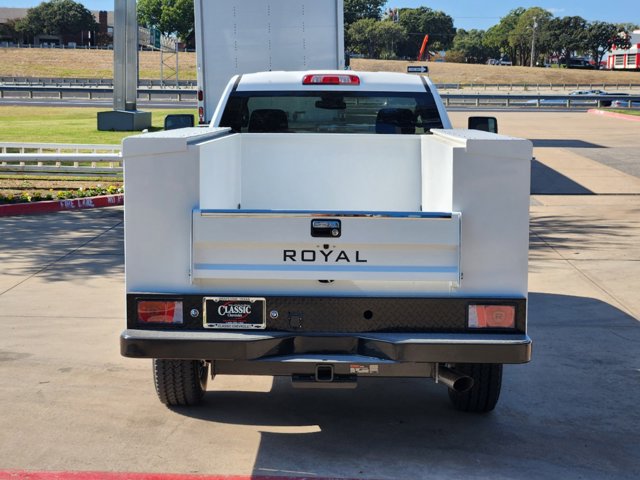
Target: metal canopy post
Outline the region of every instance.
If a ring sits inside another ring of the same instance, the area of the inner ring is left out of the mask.
[[[138,30],[136,6],[136,0],[114,0],[114,72],[113,111],[98,113],[98,130],[105,131],[138,131],[151,127],[151,112],[137,111],[138,63]]]
[[[114,27],[114,110],[136,111],[137,98],[138,62],[138,52],[136,6],[135,0],[115,0]]]

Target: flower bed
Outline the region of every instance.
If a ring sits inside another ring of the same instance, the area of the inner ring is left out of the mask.
[[[68,200],[82,198],[110,195],[115,195],[124,193],[124,187],[111,185],[107,187],[99,186],[87,188],[82,187],[76,190],[70,190],[52,191],[54,190],[16,193],[4,193],[0,191],[0,205],[13,204],[30,203],[43,201],[62,200]]]

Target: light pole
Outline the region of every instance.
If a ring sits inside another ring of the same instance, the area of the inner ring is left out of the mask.
[[[534,68],[535,56],[535,46],[536,32],[537,26],[538,26],[536,17],[533,17],[533,29],[532,36],[531,51],[531,55],[530,66]]]

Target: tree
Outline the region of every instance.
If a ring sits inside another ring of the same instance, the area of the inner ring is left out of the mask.
[[[350,50],[356,53],[365,55],[371,58],[375,56],[375,49],[376,51],[374,31],[377,20],[370,18],[366,18],[355,21],[348,27],[347,34],[349,49]]]
[[[30,36],[34,36],[41,33],[52,35],[75,35],[83,31],[94,31],[99,28],[92,13],[84,6],[72,0],[50,0],[28,10],[25,18],[16,25],[20,31]]]
[[[348,28],[352,24],[359,20],[368,18],[377,20],[381,18],[382,7],[386,4],[386,0],[344,0],[344,20],[345,28]]]
[[[487,47],[484,43],[485,31],[473,29],[469,31],[462,29],[458,29],[454,38],[453,43],[452,50],[447,52],[447,61],[455,61],[451,59],[460,59],[465,63],[485,63],[489,58],[497,56],[499,52],[494,48]]]
[[[586,46],[587,34],[587,24],[586,20],[578,16],[571,16],[573,17],[553,18],[549,24],[549,48],[560,57],[565,59],[565,63],[568,67],[572,52],[587,50]]]
[[[531,50],[534,34],[536,37],[536,44],[540,51],[543,48],[546,37],[545,36],[549,22],[553,16],[550,12],[539,7],[533,7],[526,10],[519,16],[515,25],[508,35],[508,40],[513,52],[512,61],[520,65],[530,65]]]
[[[630,47],[630,36],[623,26],[605,22],[596,21],[587,25],[585,47],[591,54],[596,63],[596,68],[600,69],[600,64],[604,55],[615,46],[620,49],[626,49]]]
[[[467,61],[463,51],[453,49],[449,49],[451,50],[447,50],[445,58],[447,63],[466,63]]]
[[[9,39],[14,42],[19,42],[21,37],[19,28],[20,24],[20,19],[7,19],[4,23],[0,23],[0,38]]]
[[[403,27],[398,23],[389,20],[387,21],[380,21],[376,26],[374,33],[378,41],[380,50],[377,57],[384,59],[393,59],[397,58],[397,49],[396,47],[406,40],[406,33]]]
[[[399,11],[399,22],[406,32],[407,38],[401,45],[398,52],[400,56],[407,57],[416,57],[420,49],[424,36],[429,34],[429,48],[436,50],[445,50],[451,46],[455,35],[455,29],[453,26],[453,19],[448,15],[440,11],[435,11],[426,7],[420,7],[416,8],[404,8]]]
[[[626,31],[628,33],[640,29],[640,25],[629,22],[624,22],[622,23],[617,23],[618,27],[622,30]]]
[[[165,35],[170,35],[174,34],[187,43],[193,42],[194,30],[194,7],[193,0],[138,0],[137,6],[138,18],[138,24],[150,27],[156,27]]]
[[[167,31],[161,27],[161,20],[164,0],[137,0],[137,17],[139,25],[147,27],[155,27],[160,29],[164,33]]]
[[[194,5],[193,0],[175,0],[162,10],[162,23],[171,26],[171,32],[175,34],[186,43],[193,43],[195,31],[194,20]]]
[[[370,18],[364,18],[355,22],[348,27],[348,35],[351,47],[354,52],[363,54],[370,58],[383,58],[387,59],[396,58],[396,51],[394,47],[406,39],[404,28],[398,24],[391,21],[380,21]]]
[[[524,8],[519,7],[509,12],[506,16],[501,18],[500,22],[488,29],[484,37],[483,41],[486,47],[497,49],[501,55],[507,55],[513,60],[516,56],[516,51],[509,41],[511,32],[515,29],[521,15],[525,12]]]

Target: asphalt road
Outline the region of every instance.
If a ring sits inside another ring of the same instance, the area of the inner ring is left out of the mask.
[[[119,356],[118,335],[124,327],[123,217],[121,208],[0,219],[0,478],[9,478],[6,470],[129,472],[153,472],[383,479],[496,478],[630,479],[640,471],[640,296],[640,179],[574,152],[576,146],[538,146],[534,153],[547,175],[539,178],[540,186],[554,191],[532,197],[531,220],[529,331],[535,343],[532,363],[506,367],[501,399],[495,412],[485,415],[462,414],[451,409],[445,389],[427,380],[365,379],[355,391],[294,391],[286,380],[267,377],[218,377],[210,384],[203,407],[169,410],[159,403],[154,391],[149,360],[125,359]],[[568,140],[607,147],[614,140],[601,138],[601,131],[616,131],[627,147],[640,148],[640,136],[631,134],[637,126],[575,113],[567,117],[499,117],[505,133],[528,132],[533,140]],[[566,194],[561,177],[586,190],[580,194]],[[453,118],[458,125],[465,120],[462,114]]]

